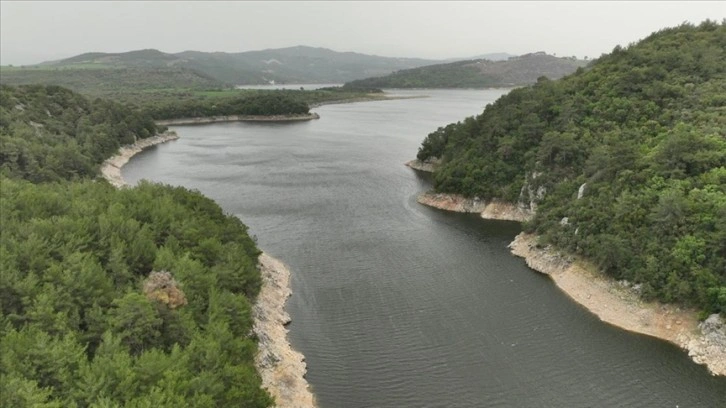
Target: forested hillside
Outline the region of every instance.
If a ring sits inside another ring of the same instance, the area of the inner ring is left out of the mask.
[[[559,248],[589,258],[610,276],[634,282],[645,298],[694,305],[707,312],[726,312],[726,22],[706,22],[696,26],[687,24],[657,32],[634,45],[618,47],[589,66],[559,81],[541,79],[533,86],[514,90],[488,107],[479,115],[438,129],[424,140],[418,154],[419,160],[443,159],[434,176],[436,190],[536,206],[536,218],[525,226]]]
[[[308,114],[311,105],[344,101],[386,99],[380,89],[345,89],[341,87],[329,87],[312,90],[296,89],[195,89],[193,83],[174,76],[162,79],[158,86],[125,83],[123,78],[116,75],[116,70],[100,69],[83,69],[92,73],[96,80],[87,82],[81,77],[75,77],[80,70],[62,69],[53,71],[53,76],[40,83],[45,84],[65,84],[70,82],[73,90],[92,100],[79,109],[90,109],[112,111],[117,117],[134,116],[115,123],[115,132],[127,125],[136,126],[140,120],[151,126],[149,119],[159,120],[183,118],[237,115],[254,115],[267,116]],[[0,125],[18,119],[16,125],[20,127],[33,127],[37,130],[42,129],[45,120],[50,120],[52,126],[65,119],[73,121],[80,113],[71,115],[67,112],[61,117],[51,115],[48,119],[44,112],[32,109],[27,113],[24,106],[13,103],[14,93],[33,92],[37,90],[52,90],[56,108],[63,110],[63,98],[73,95],[69,90],[56,85],[44,87],[36,85],[20,85],[16,86],[0,85],[0,116]],[[92,117],[97,121],[109,118],[97,112]],[[143,137],[146,133],[137,129],[129,129],[131,133],[138,132],[138,136]],[[57,134],[62,134],[77,124],[73,122]],[[54,139],[53,144],[59,144],[63,136]],[[77,131],[86,133],[87,127],[79,127]],[[153,71],[163,77],[162,71]]]
[[[167,119],[235,115],[260,115],[264,116],[279,115],[301,115],[308,114],[310,109],[305,97],[298,91],[263,91],[258,93],[251,92],[243,96],[238,96],[211,98],[198,97],[198,98],[150,100],[139,102],[138,106],[155,119]]]
[[[156,134],[158,129],[148,114],[102,99],[91,101],[67,89],[55,86],[22,86],[18,87],[0,86],[0,172],[7,176],[26,179],[34,182],[53,181],[86,177],[95,175],[99,164],[117,151],[120,146],[132,143],[138,138],[144,138]]]
[[[537,78],[544,76],[554,80],[572,73],[578,68],[586,65],[586,61],[573,58],[560,58],[540,52],[510,58],[505,60],[495,61],[480,59],[433,65],[398,71],[386,76],[369,78],[352,81],[344,85],[349,88],[466,88],[501,87],[528,85],[536,82]]]
[[[109,102],[88,100],[63,88],[34,86],[2,89],[2,130],[0,198],[0,405],[11,407],[212,407],[229,406],[266,407],[272,403],[255,369],[256,340],[252,334],[252,304],[262,284],[256,264],[259,252],[245,225],[198,192],[161,185],[143,184],[136,188],[118,190],[102,180],[93,179],[99,161],[114,152],[118,145],[157,131],[152,122],[138,113]]]

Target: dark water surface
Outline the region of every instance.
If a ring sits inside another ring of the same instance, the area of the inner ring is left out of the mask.
[[[475,216],[442,212],[416,204],[415,196],[429,187],[427,180],[402,164],[415,156],[420,141],[436,128],[478,113],[505,91],[444,90],[440,91],[395,91],[399,94],[429,94],[430,98],[333,105],[316,108],[321,120],[288,124],[236,123],[175,127],[182,139],[140,153],[124,168],[123,175],[132,184],[142,178],[197,189],[219,202],[226,211],[240,217],[257,237],[260,247],[291,266],[293,295],[288,303],[291,342],[308,360],[308,379],[323,407],[726,407],[726,378],[714,378],[673,345],[605,325],[558,290],[549,279],[528,269],[523,260],[511,256],[506,246],[519,231],[518,223],[486,221]]]

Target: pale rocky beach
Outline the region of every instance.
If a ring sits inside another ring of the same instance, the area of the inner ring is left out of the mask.
[[[529,267],[550,277],[560,289],[575,301],[589,310],[605,322],[626,330],[651,336],[668,341],[684,349],[696,363],[704,364],[713,375],[726,375],[726,325],[718,315],[713,315],[700,324],[695,311],[655,302],[644,302],[629,284],[616,281],[599,273],[595,267],[580,260],[561,255],[551,248],[538,246],[536,236],[532,234],[520,233],[509,246],[513,254],[524,258]]]
[[[528,209],[517,207],[507,203],[496,201],[491,201],[487,202],[482,200],[466,198],[462,196],[453,194],[424,193],[417,196],[417,201],[422,204],[436,208],[450,211],[468,213],[480,213],[482,218],[489,219],[515,221],[523,222],[528,220],[532,217],[532,213]]]
[[[306,363],[303,355],[292,348],[287,339],[288,330],[285,326],[291,322],[289,315],[285,310],[285,304],[291,293],[289,284],[290,276],[290,271],[282,262],[264,253],[259,258],[259,266],[262,276],[263,284],[254,307],[254,331],[259,340],[259,349],[255,361],[262,378],[262,384],[275,399],[278,407],[303,408],[316,406],[315,399],[305,378],[306,370]]]
[[[254,306],[253,313],[254,321],[253,330],[258,339],[258,352],[255,359],[257,369],[262,379],[262,385],[275,399],[278,408],[309,408],[316,407],[315,399],[305,378],[306,366],[304,356],[292,348],[287,338],[288,331],[285,326],[290,323],[290,318],[285,309],[285,303],[291,295],[290,282],[290,271],[282,262],[262,252],[258,259],[262,282],[262,287]],[[149,147],[180,138],[174,131],[168,131],[162,134],[140,140],[131,145],[121,147],[116,155],[106,160],[101,167],[101,173],[106,180],[117,188],[129,187],[121,175],[121,168],[136,154]]]
[[[530,268],[549,276],[559,288],[575,301],[596,315],[603,321],[620,328],[665,340],[683,348],[696,363],[705,365],[713,375],[726,375],[726,321],[718,315],[713,315],[699,324],[696,311],[653,302],[649,303],[642,301],[635,290],[627,284],[618,282],[597,272],[597,268],[581,260],[573,260],[556,252],[552,247],[538,247],[536,235],[520,233],[509,246],[513,254],[524,258]],[[487,202],[450,194],[424,193],[416,197],[419,203],[444,210],[468,213],[480,213],[483,218],[499,220],[526,221],[534,215],[531,211],[503,202]],[[419,161],[411,161],[406,166],[425,171]]]
[[[131,145],[122,146],[117,153],[117,154],[104,161],[101,167],[101,172],[103,176],[109,183],[118,188],[127,187],[128,185],[123,179],[121,175],[121,169],[132,157],[145,149],[155,145],[178,139],[180,137],[173,131],[167,131],[167,132],[137,141]]]

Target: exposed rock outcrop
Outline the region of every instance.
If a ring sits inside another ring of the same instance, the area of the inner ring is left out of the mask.
[[[481,212],[481,217],[487,219],[517,221],[522,222],[527,221],[532,218],[533,214],[530,210],[520,205],[515,205],[508,203],[494,200],[489,202]]]
[[[405,165],[413,169],[430,173],[434,172],[441,162],[441,160],[436,158],[430,158],[425,161],[421,161],[417,159],[411,160],[405,163]]]
[[[531,219],[532,213],[528,210],[519,206],[499,201],[492,201],[488,202],[475,198],[466,198],[460,195],[437,193],[422,193],[417,198],[418,202],[425,205],[445,210],[466,213],[480,213],[483,218],[501,220],[520,221],[525,221]]]
[[[526,174],[523,186],[520,192],[519,202],[522,203],[528,202],[528,207],[532,212],[536,211],[537,205],[543,199],[547,192],[546,188],[541,185],[537,185],[537,178],[543,174],[540,172],[534,171],[531,173]]]
[[[702,335],[694,338],[685,338],[681,339],[688,351],[690,357],[697,363],[706,365],[713,374],[718,375],[726,375],[726,321],[717,314],[712,314],[708,318],[698,325]]]
[[[578,193],[577,197],[578,201],[580,198],[581,200],[584,195],[587,185],[587,183],[583,183],[578,189]]]
[[[187,300],[185,295],[172,275],[169,271],[152,271],[144,282],[142,287],[144,295],[150,300],[161,303],[172,309],[178,308],[187,304]]]

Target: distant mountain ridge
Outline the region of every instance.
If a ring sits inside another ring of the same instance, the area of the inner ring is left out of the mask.
[[[191,70],[214,80],[233,85],[275,83],[341,83],[365,77],[383,75],[397,70],[413,68],[436,63],[441,61],[413,58],[401,58],[383,57],[350,52],[339,52],[327,49],[302,46],[235,53],[188,51],[172,54],[153,49],[148,49],[119,53],[89,52],[62,60],[46,62],[39,65],[46,68],[55,67],[71,68],[75,67],[92,68],[161,68]]]
[[[458,88],[481,87],[495,87],[528,85],[536,82],[538,78],[544,76],[550,79],[557,79],[574,72],[580,67],[586,66],[588,61],[577,59],[573,57],[556,57],[541,51],[520,56],[514,56],[504,60],[494,61],[486,59],[467,60],[433,65],[398,71],[385,76],[352,81],[345,85],[351,87],[402,88]]]
[[[24,67],[2,67],[1,83],[11,85],[31,84],[59,85],[90,95],[112,94],[124,90],[142,91],[175,89],[204,90],[230,88],[237,85],[325,83],[346,83],[364,78],[382,77],[392,73],[396,81],[421,69],[424,77],[394,85],[377,80],[368,84],[372,87],[474,87],[518,85],[532,82],[542,75],[554,78],[567,74],[584,64],[571,59],[535,54],[533,58],[513,56],[502,52],[483,54],[487,59],[441,60],[385,57],[305,46],[291,47],[234,53],[190,51],[168,53],[154,49],[144,49],[118,53],[90,52],[59,60]]]
[[[498,52],[494,53],[490,53],[473,56],[465,58],[450,58],[441,62],[455,62],[467,60],[477,60],[484,59],[492,61],[503,61],[513,57],[517,57],[518,55],[508,53],[504,52]]]

